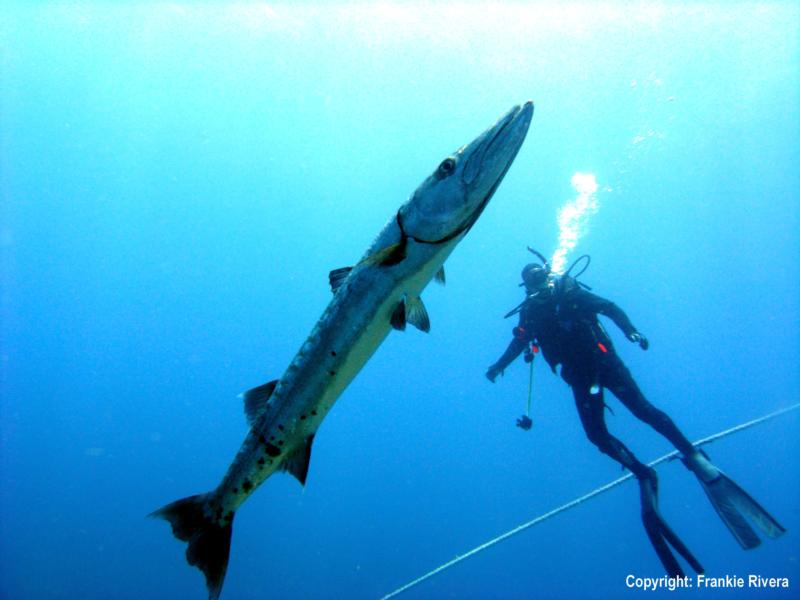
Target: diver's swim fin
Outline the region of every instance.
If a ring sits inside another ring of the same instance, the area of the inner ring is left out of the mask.
[[[639,480],[642,511],[642,520],[647,534],[669,577],[685,577],[684,572],[671,550],[670,546],[687,561],[694,571],[699,574],[704,573],[704,568],[680,539],[669,526],[658,511],[658,485],[655,471],[651,470],[650,477],[640,478]]]
[[[765,509],[737,484],[711,463],[707,456],[701,452],[697,452],[691,456],[683,459],[684,464],[694,473],[719,516],[743,549],[751,549],[760,545],[761,540],[744,517],[748,517],[767,537],[777,538],[786,531]]]

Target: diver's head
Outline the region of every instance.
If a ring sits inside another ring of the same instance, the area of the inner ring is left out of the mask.
[[[547,288],[549,283],[549,272],[547,268],[542,265],[536,263],[532,263],[525,266],[522,271],[521,275],[523,282],[521,285],[524,285],[528,293],[532,293],[541,291]]]

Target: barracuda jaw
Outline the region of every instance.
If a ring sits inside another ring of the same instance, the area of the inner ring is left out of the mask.
[[[514,107],[494,125],[471,142],[443,160],[432,175],[421,184],[412,197],[400,210],[399,216],[402,221],[407,235],[419,241],[434,243],[448,240],[469,229],[481,214],[512,163],[524,140],[534,111],[532,101],[523,105]]]

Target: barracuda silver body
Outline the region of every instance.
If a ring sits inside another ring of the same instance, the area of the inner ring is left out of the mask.
[[[174,502],[152,514],[170,520],[176,537],[188,542],[187,561],[204,571],[211,600],[219,596],[227,566],[233,517],[237,509],[261,483],[277,471],[288,471],[305,485],[314,435],[333,404],[393,328],[404,329],[407,323],[428,332],[429,318],[419,295],[434,277],[444,282],[443,263],[479,217],[514,159],[526,135],[534,109],[531,101],[508,112],[497,124],[447,158],[437,168],[399,209],[355,266],[334,270],[329,277],[334,297],[282,377],[244,393],[245,409],[251,428],[238,453],[218,487],[214,491]]]

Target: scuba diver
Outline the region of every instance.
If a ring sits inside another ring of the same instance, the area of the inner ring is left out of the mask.
[[[524,301],[505,316],[519,315],[519,323],[512,331],[513,338],[505,352],[486,372],[486,377],[493,383],[509,364],[525,351],[525,362],[531,362],[539,348],[553,373],[559,364],[561,377],[571,387],[581,422],[588,438],[600,450],[629,470],[639,482],[643,524],[654,549],[670,577],[684,577],[683,570],[670,550],[669,545],[682,556],[697,573],[703,573],[702,566],[672,530],[658,511],[658,482],[655,470],[643,463],[619,440],[610,433],[605,422],[604,390],[608,389],[636,416],[669,440],[682,455],[683,464],[694,473],[720,517],[743,548],[750,549],[760,544],[760,539],[743,517],[748,516],[769,537],[778,537],[786,530],[740,487],[711,463],[707,455],[693,446],[668,415],[651,404],[645,397],[617,353],[610,337],[598,319],[601,314],[614,322],[631,342],[637,343],[643,351],[648,349],[649,341],[632,323],[624,311],[611,301],[591,293],[589,287],[577,280],[591,262],[587,254],[578,258],[562,276],[554,275],[547,260],[535,250],[528,248],[542,262],[527,264],[521,272],[526,294]],[[522,417],[516,424],[524,429],[530,429],[530,418]],[[573,277],[570,273],[585,258],[587,264]]]

